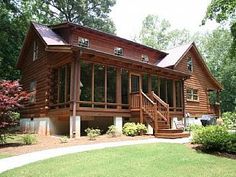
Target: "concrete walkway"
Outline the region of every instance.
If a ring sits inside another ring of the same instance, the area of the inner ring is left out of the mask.
[[[107,148],[113,147],[117,147],[131,145],[143,144],[154,143],[162,142],[165,143],[177,143],[181,144],[190,142],[190,138],[174,139],[165,139],[155,138],[152,138],[148,139],[141,140],[125,141],[112,142],[93,144],[83,145],[79,145],[75,146],[58,148],[40,151],[24,154],[7,158],[1,159],[0,160],[0,173],[12,169],[41,160],[49,159],[50,158],[68,154],[81,152]]]

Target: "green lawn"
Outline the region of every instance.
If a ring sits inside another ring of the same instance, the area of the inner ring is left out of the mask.
[[[10,157],[10,155],[0,154],[0,159],[8,157]]]
[[[7,172],[0,175],[1,176],[18,177],[22,176],[27,177],[31,176],[58,177],[78,176],[85,177],[153,177],[194,177],[198,176],[201,177],[235,177],[236,171],[236,160],[233,160],[195,152],[184,145],[174,144],[158,144],[139,145],[105,149],[63,156],[42,161],[19,168]]]

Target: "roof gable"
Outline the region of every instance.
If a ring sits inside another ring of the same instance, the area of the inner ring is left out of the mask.
[[[193,43],[191,43],[177,47],[174,48],[167,51],[165,51],[169,54],[163,58],[157,65],[157,66],[162,67],[167,67],[174,66],[187,52],[190,48],[192,44]]]
[[[51,45],[70,45],[66,42],[58,35],[48,27],[44,25],[39,24],[32,22],[32,25],[39,35],[46,45],[50,46]]]
[[[194,42],[191,43],[177,47],[167,51],[169,54],[160,61],[157,65],[157,66],[165,68],[166,67],[173,67],[173,69],[176,69],[176,67],[179,63],[186,55],[190,50],[190,49],[194,48],[193,49],[196,53],[197,54],[197,58],[203,67],[207,74],[212,80],[218,89],[222,90],[223,87],[221,85],[215,78],[210,71],[207,66],[199,51],[196,46]]]

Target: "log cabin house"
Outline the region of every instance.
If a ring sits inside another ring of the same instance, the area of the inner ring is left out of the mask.
[[[17,68],[21,70],[21,83],[24,89],[30,93],[30,101],[22,111],[20,123],[22,131],[33,131],[40,134],[66,134],[72,137],[83,135],[86,127],[98,127],[105,132],[108,126],[114,124],[120,132],[124,123],[129,121],[145,123],[154,133],[156,137],[183,137],[189,135],[179,130],[170,130],[171,120],[175,117],[182,119],[187,114],[194,116],[200,116],[204,114],[219,114],[217,109],[213,109],[208,101],[208,94],[211,90],[219,93],[222,88],[211,74],[194,43],[175,48],[164,52],[119,37],[86,27],[67,22],[60,24],[48,26],[32,22],[26,36],[18,59]]]

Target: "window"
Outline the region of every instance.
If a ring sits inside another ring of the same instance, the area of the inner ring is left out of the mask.
[[[199,101],[198,90],[196,89],[188,88],[187,91],[187,100],[190,101]]]
[[[142,54],[141,59],[142,62],[148,63],[149,61],[149,57],[146,55]]]
[[[192,58],[190,57],[187,62],[187,68],[191,73],[193,71],[193,67]]]
[[[65,103],[70,101],[70,92],[71,68],[70,64],[66,64],[66,65],[61,66],[57,68],[54,68],[52,72],[53,74],[52,78],[53,82],[51,88],[51,94],[52,96],[51,103],[56,104],[61,103]]]
[[[176,107],[182,107],[182,85],[181,81],[176,81],[176,85],[175,83],[176,89]]]
[[[142,76],[142,90],[144,93],[148,93],[148,76],[149,75],[145,74],[143,75]]]
[[[86,38],[79,37],[78,40],[78,45],[82,47],[89,47],[89,40]]]
[[[34,40],[33,47],[33,61],[37,60],[38,58],[38,51],[39,53],[38,43],[35,41]]]
[[[30,92],[29,103],[35,103],[36,101],[36,81],[32,81],[30,84]]]
[[[124,48],[116,47],[114,49],[114,54],[116,55],[123,56],[123,49]]]

